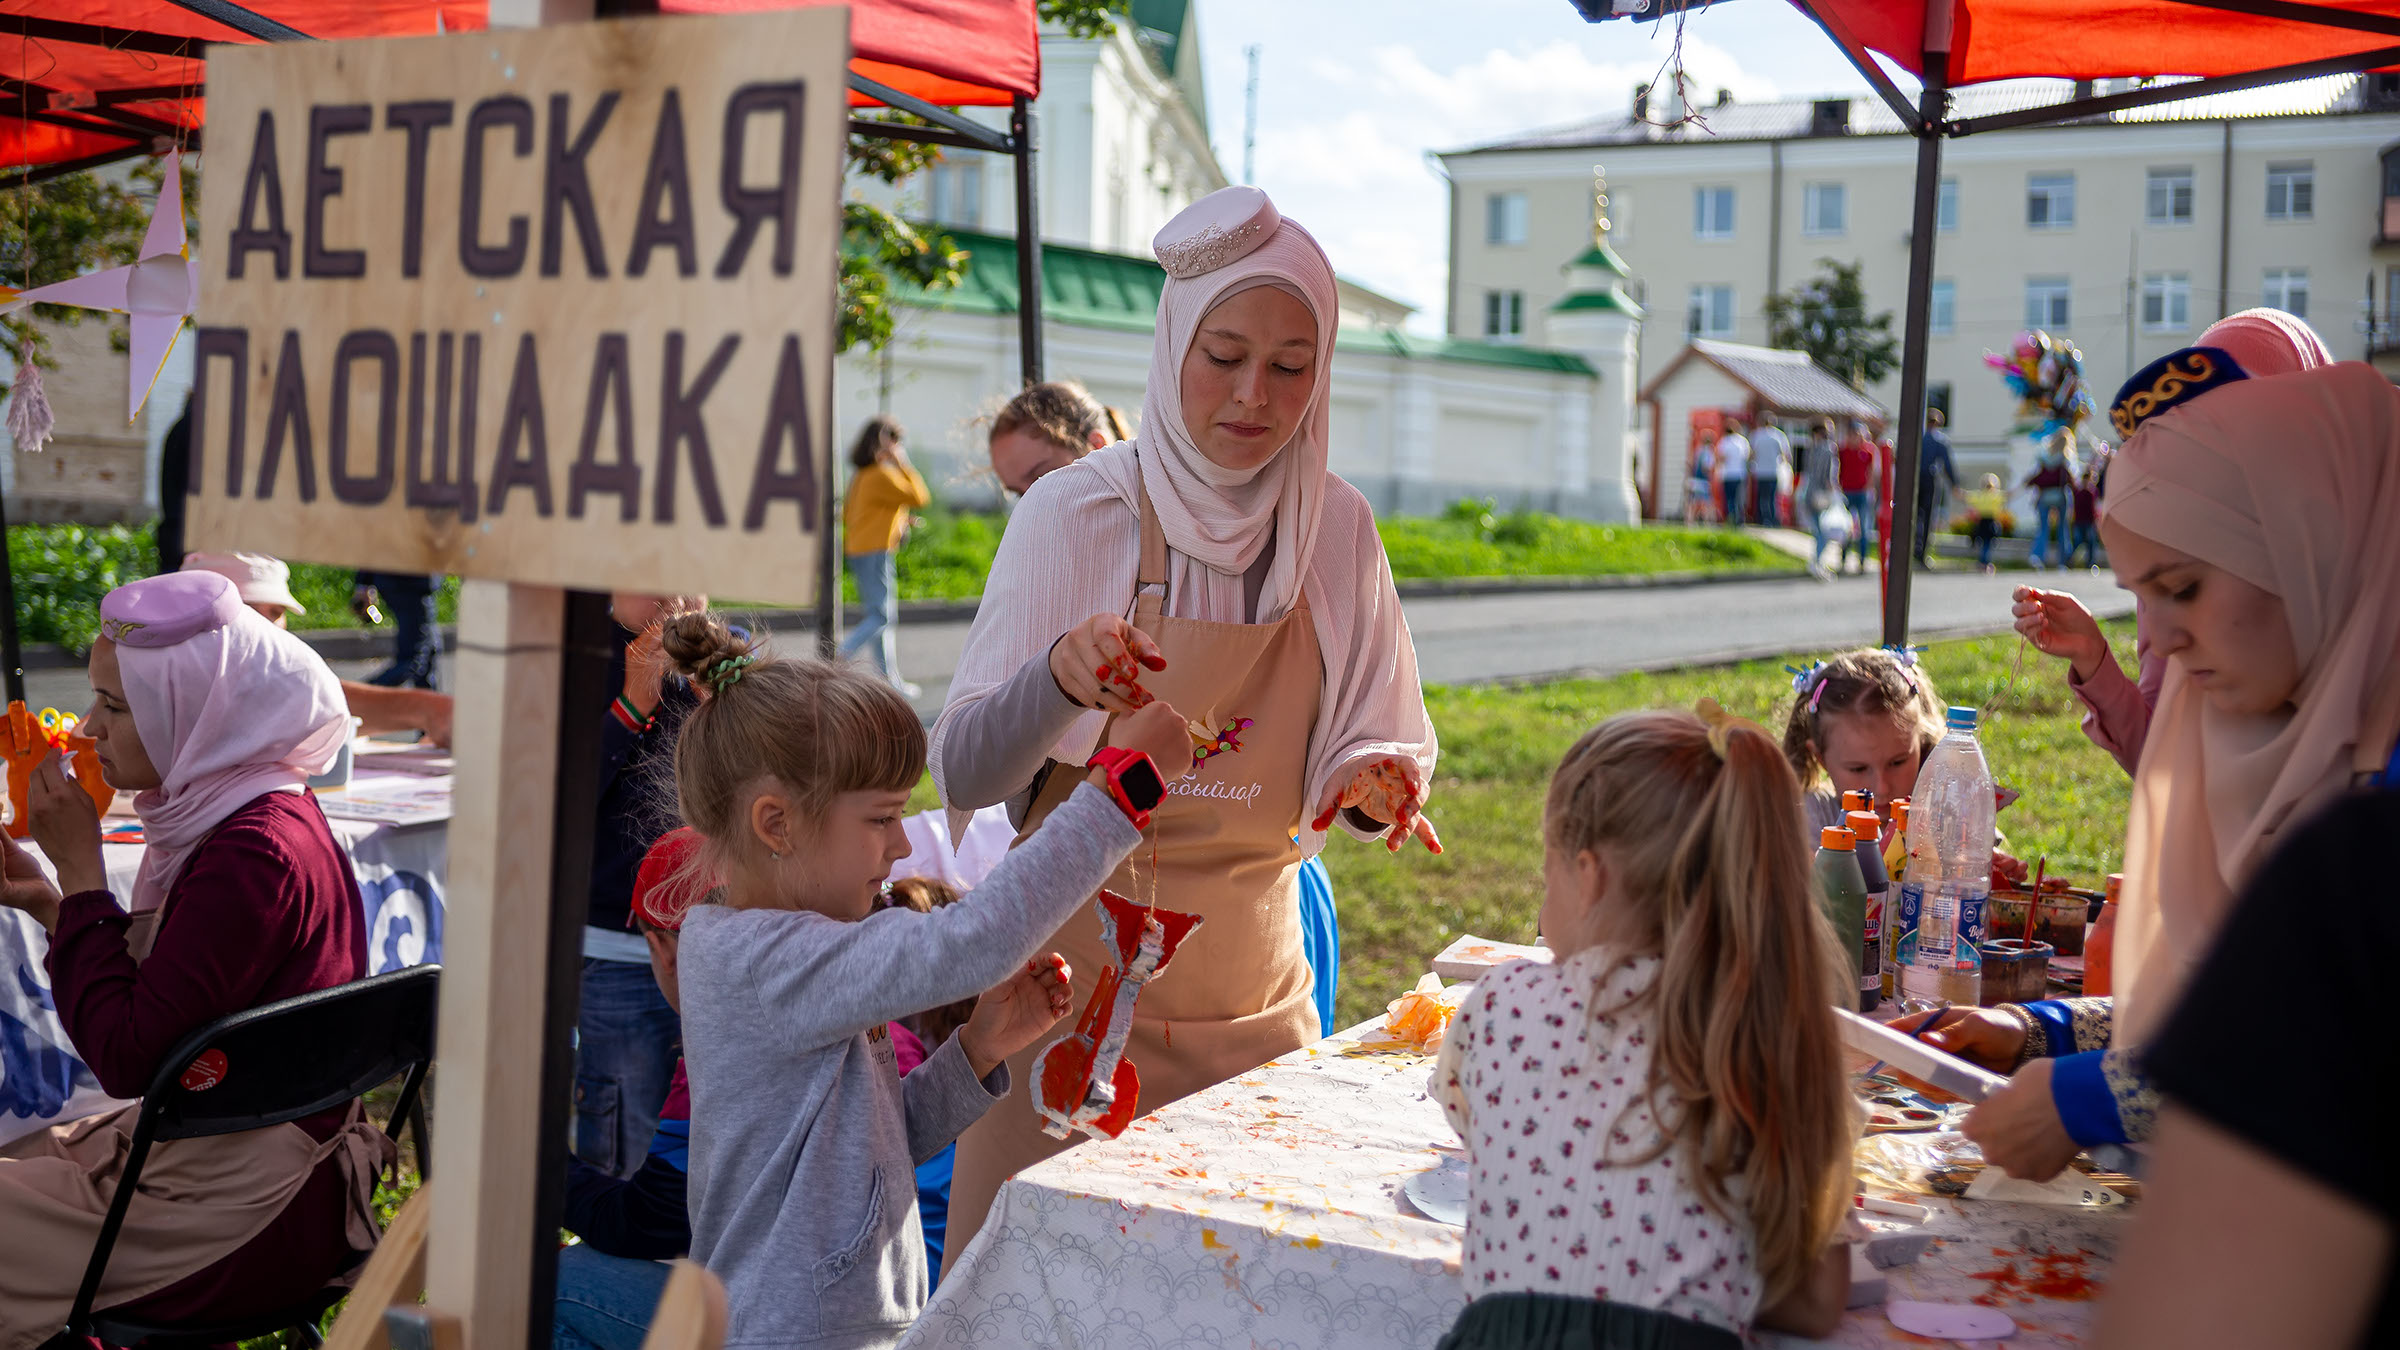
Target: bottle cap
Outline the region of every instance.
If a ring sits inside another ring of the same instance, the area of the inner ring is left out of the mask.
[[[1891,817],[1895,828],[1905,829],[1911,808],[1910,798],[1895,798],[1890,802]]]
[[[1874,794],[1870,791],[1850,791],[1842,794],[1842,807],[1845,813],[1874,810]]]
[[[1978,710],[1970,707],[1951,706],[1947,710],[1946,724],[1949,730],[1973,730],[1977,728],[1979,717]]]
[[[1846,852],[1854,851],[1856,837],[1850,829],[1837,826],[1823,827],[1821,835],[1821,848],[1828,850]]]
[[[1882,826],[1880,818],[1870,811],[1849,812],[1847,819],[1850,832],[1859,840],[1870,841],[1880,839]]]
[[[2109,874],[2105,881],[2104,904],[2112,904],[2117,902],[2123,880],[2123,874]]]

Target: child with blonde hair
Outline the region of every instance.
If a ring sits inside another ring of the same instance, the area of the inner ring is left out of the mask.
[[[925,767],[926,741],[917,715],[889,683],[849,666],[762,653],[707,613],[667,621],[663,650],[706,697],[685,722],[674,755],[679,811],[704,841],[695,865],[722,879],[722,890],[683,916],[678,958],[693,1120],[689,1178],[692,1256],[725,1282],[730,1308],[727,1346],[877,1347],[892,1344],[923,1307],[929,1285],[912,1173],[1009,1091],[1006,1057],[1036,1042],[1069,1009],[1068,972],[1056,955],[1034,960],[1044,940],[1086,903],[1139,841],[1138,823],[1192,760],[1183,718],[1162,702],[1113,721],[1094,768],[1037,836],[1012,851],[966,901],[926,912],[875,906],[890,865],[911,852],[901,819]],[[888,1022],[977,995],[973,1015],[902,1082]]]
[[[1944,707],[1914,654],[1875,648],[1849,651],[1795,673],[1793,705],[1783,734],[1783,751],[1801,786],[1806,839],[1813,845],[1821,828],[1842,824],[1841,795],[1853,791],[1873,792],[1879,806],[1911,794],[1921,762],[1944,734]]]
[[[1847,1255],[1836,1239],[1852,1193],[1850,1157],[1859,1122],[1844,1070],[1833,1008],[1850,981],[1846,959],[1812,897],[1808,855],[1792,828],[1798,785],[1771,736],[1706,704],[1704,712],[1650,711],[1613,717],[1582,737],[1554,773],[1545,808],[1542,925],[1555,963],[1511,962],[1484,976],[1458,1011],[1437,1060],[1432,1088],[1469,1149],[1471,1181],[1462,1273],[1471,1301],[1441,1350],[1511,1347],[1738,1347],[1756,1326],[1822,1336],[1837,1323],[1847,1296]]]

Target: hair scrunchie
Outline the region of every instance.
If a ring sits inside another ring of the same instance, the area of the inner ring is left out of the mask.
[[[714,694],[722,694],[724,690],[739,682],[744,672],[756,659],[753,654],[747,653],[723,659],[710,668],[706,680]]]
[[[1707,727],[1707,739],[1710,749],[1721,762],[1727,759],[1732,735],[1738,729],[1748,729],[1766,738],[1767,732],[1756,723],[1728,712],[1714,698],[1702,697],[1695,706],[1693,711]]]

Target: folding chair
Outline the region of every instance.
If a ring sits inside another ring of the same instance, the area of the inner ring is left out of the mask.
[[[209,1325],[162,1325],[92,1309],[149,1153],[156,1142],[230,1134],[291,1122],[346,1104],[398,1076],[406,1078],[386,1132],[395,1134],[412,1113],[433,1054],[439,966],[412,968],[280,1001],[228,1016],[188,1036],[164,1060],[144,1096],[122,1173],[64,1329],[43,1350],[85,1350],[87,1335],[113,1346],[208,1346],[297,1329],[309,1345],[320,1344],[315,1325],[349,1290],[331,1285],[297,1305],[233,1322]],[[187,1089],[183,1077],[204,1055],[215,1070],[212,1081]]]

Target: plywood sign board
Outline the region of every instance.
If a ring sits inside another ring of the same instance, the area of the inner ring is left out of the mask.
[[[848,34],[846,9],[821,8],[737,16],[671,17],[426,38],[214,47],[210,55],[211,160],[203,194],[190,532],[195,545],[410,573],[442,573],[597,590],[708,592],[796,604],[812,600],[827,491]]]

